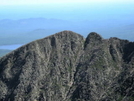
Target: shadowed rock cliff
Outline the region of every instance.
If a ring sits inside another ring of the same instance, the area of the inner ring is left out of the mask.
[[[85,39],[80,35],[76,33],[69,31],[64,31],[55,34],[51,36],[27,44],[5,56],[0,59],[0,100],[3,101],[134,101],[134,43],[126,40],[122,40],[117,38],[104,39],[99,35],[97,33],[93,32],[88,35],[86,39]]]

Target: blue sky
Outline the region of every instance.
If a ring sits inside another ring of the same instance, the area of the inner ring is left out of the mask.
[[[0,19],[15,19],[32,18],[41,17],[51,19],[51,18],[68,20],[72,19],[72,20],[76,19],[77,20],[89,20],[90,17],[90,20],[103,19],[117,18],[121,16],[126,17],[131,16],[133,17],[134,6],[133,8],[134,1],[132,0],[91,0],[25,0],[27,1],[21,0],[0,0]]]
[[[109,3],[113,2],[118,3],[119,2],[124,3],[122,2],[128,3],[129,2],[133,2],[133,0],[0,0],[0,5],[37,5],[49,3],[97,3],[104,2],[102,3],[111,2]]]
[[[134,0],[0,0],[0,20],[5,19],[11,19],[16,20],[20,19],[37,18],[45,18],[50,20],[53,19],[67,20],[67,22],[70,22],[74,24],[79,25],[79,28],[76,27],[75,30],[71,30],[79,33],[83,32],[82,33],[85,37],[89,32],[94,31],[98,33],[99,33],[106,38],[113,36],[114,36],[122,38],[127,38],[133,40],[134,38],[134,37],[131,38],[132,35],[134,35],[134,30],[133,32],[134,26],[134,19],[133,21],[134,15]],[[80,30],[76,31],[76,29]],[[70,25],[69,25],[69,26],[73,27]]]

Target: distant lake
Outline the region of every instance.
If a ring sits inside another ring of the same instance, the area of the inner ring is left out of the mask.
[[[13,50],[14,50],[22,46],[24,44],[15,44],[13,45],[0,45],[0,49]]]

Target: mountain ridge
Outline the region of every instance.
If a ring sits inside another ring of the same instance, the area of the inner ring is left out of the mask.
[[[134,42],[130,42],[127,40],[122,40],[117,38],[103,39],[98,33],[92,32],[88,35],[86,39],[81,35],[71,31],[63,31],[42,39],[34,41],[28,44],[21,47],[5,56],[0,59],[0,100],[3,101],[32,101],[91,101],[134,101],[134,91],[133,93],[134,85],[134,68],[133,70],[134,64]]]

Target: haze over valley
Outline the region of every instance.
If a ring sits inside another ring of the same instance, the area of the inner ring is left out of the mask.
[[[130,0],[129,1],[125,1],[125,0],[121,2],[119,1],[117,2],[113,0],[111,3],[111,1],[107,2],[103,0],[99,1],[95,0],[94,2],[84,0],[84,1],[73,2],[69,0],[65,2],[61,2],[60,0],[56,3],[51,0],[48,2],[38,1],[38,4],[36,0],[31,3],[28,0],[26,4],[20,1],[16,1],[14,0],[14,2],[6,1],[0,3],[0,15],[1,13],[0,20],[0,46],[7,45],[23,45],[35,40],[51,35],[64,30],[70,30],[80,34],[84,36],[85,37],[91,32],[96,32],[100,34],[101,36],[105,38],[116,37],[123,39],[128,39],[126,40],[134,41],[134,13],[133,15],[134,8],[133,6],[134,2]],[[9,49],[7,48],[7,50],[11,50]]]

